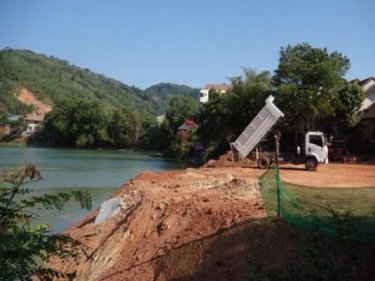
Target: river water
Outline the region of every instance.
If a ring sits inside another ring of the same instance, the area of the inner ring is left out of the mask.
[[[124,150],[84,150],[41,148],[0,146],[0,172],[22,168],[29,163],[35,164],[42,174],[43,180],[28,185],[29,188],[33,189],[32,195],[53,194],[59,192],[66,192],[74,190],[89,191],[92,197],[93,208],[97,207],[113,193],[118,188],[126,181],[144,170],[149,170],[154,171],[176,169],[184,168],[185,165],[176,161],[163,158],[159,154],[137,152]],[[37,211],[41,221],[51,224],[53,228],[53,232],[60,232],[76,221],[88,211],[79,209],[78,204],[68,203],[66,207],[63,211]]]

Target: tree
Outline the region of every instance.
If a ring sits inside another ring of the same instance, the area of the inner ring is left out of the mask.
[[[46,140],[55,145],[82,147],[92,147],[105,144],[109,142],[107,131],[108,118],[104,111],[103,107],[97,102],[81,100],[73,100],[71,101],[64,101],[52,111],[46,115],[44,126],[39,137],[41,141]]]
[[[166,113],[166,119],[168,122],[171,129],[175,132],[178,127],[183,123],[185,119],[191,119],[195,117],[198,111],[198,105],[196,101],[192,98],[187,96],[175,96],[170,100],[168,109]]]
[[[7,114],[5,112],[1,112],[3,113],[0,113],[0,127],[4,126],[8,123]]]
[[[268,95],[271,94],[272,86],[272,82],[270,74],[268,71],[257,72],[251,68],[243,68],[244,75],[244,79],[241,77],[232,78],[232,89],[229,94],[223,97],[227,100],[229,114],[228,119],[234,137],[237,137],[255,116],[263,106]]]
[[[344,75],[350,67],[350,62],[348,58],[337,52],[328,53],[327,49],[314,48],[307,43],[304,43],[293,46],[289,45],[285,48],[281,48],[278,68],[276,70],[273,79],[274,84],[277,88],[277,101],[281,109],[286,115],[286,126],[290,128],[306,131],[316,128],[316,122],[324,118],[335,116],[335,103],[337,102],[339,90],[345,87]]]
[[[207,103],[203,104],[199,116],[199,122],[200,126],[198,130],[198,135],[206,144],[205,158],[217,157],[229,148],[229,142],[234,140],[238,136],[264,105],[265,99],[271,92],[272,87],[270,74],[266,70],[257,74],[252,68],[244,68],[244,76],[235,77],[231,79],[232,85],[232,89],[223,94],[214,91],[210,92],[210,98]]]
[[[174,137],[170,146],[170,148],[172,155],[176,158],[180,160],[184,160],[188,159],[193,156],[191,152],[193,151],[194,144],[197,140],[196,129],[194,128],[189,131],[184,133],[180,133],[180,132]]]
[[[25,196],[33,191],[23,186],[31,182],[40,180],[41,176],[35,166],[30,164],[24,169],[19,171],[7,173],[0,177],[0,280],[52,280],[53,277],[73,278],[75,274],[61,272],[44,267],[44,263],[48,261],[54,255],[64,259],[70,257],[76,258],[82,255],[87,257],[85,249],[79,242],[63,234],[51,234],[51,227],[45,224],[36,223],[37,216],[32,209],[36,208],[55,209],[62,210],[67,201],[74,199],[79,202],[82,208],[91,209],[91,198],[89,193],[76,191],[68,193],[59,193],[55,195]]]
[[[115,108],[110,112],[105,112],[105,108],[98,102],[86,101],[78,100],[66,101],[62,102],[49,113],[46,116],[44,124],[41,130],[36,136],[33,141],[55,145],[82,148],[106,146],[127,147],[148,143],[146,135],[152,126],[156,123],[155,119],[149,113],[133,111],[126,108]]]
[[[173,156],[173,151],[178,151],[172,148],[172,144],[176,143],[178,127],[183,123],[185,119],[195,119],[198,113],[198,105],[196,101],[190,97],[186,96],[175,96],[170,100],[168,109],[165,115],[165,119],[158,130],[158,134],[154,134],[152,138],[158,137],[156,145],[159,148],[165,151],[166,154],[172,154]],[[150,132],[154,132],[151,129]]]
[[[107,128],[108,130],[108,134],[111,140],[111,143],[117,146],[121,146],[128,147],[137,144],[141,135],[142,125],[140,118],[136,113],[128,110],[122,109],[124,110],[115,110],[109,123]]]
[[[157,143],[157,139],[153,138],[158,135],[159,127],[157,121],[155,117],[149,114],[140,112],[136,112],[138,113],[136,114],[139,118],[141,123],[140,126],[140,131],[138,140],[136,144],[137,145],[141,147],[147,147],[152,149],[156,149],[158,147],[154,145]]]
[[[339,90],[336,110],[336,114],[339,119],[349,127],[354,127],[358,123],[360,119],[359,112],[360,107],[365,97],[365,94],[362,88],[358,84],[354,83],[346,83],[344,87]]]

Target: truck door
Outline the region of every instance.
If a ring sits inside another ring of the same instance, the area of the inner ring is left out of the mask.
[[[325,144],[324,137],[322,133],[318,133],[310,132],[306,134],[306,156],[312,156],[316,157],[317,161],[321,163],[325,163],[328,162],[328,150]]]

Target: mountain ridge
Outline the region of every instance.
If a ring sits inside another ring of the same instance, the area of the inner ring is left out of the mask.
[[[146,112],[155,116],[163,113],[166,111],[169,101],[173,96],[180,95],[187,95],[193,97],[197,102],[199,90],[188,86],[163,82],[152,86],[144,90],[98,74],[86,68],[82,68],[66,61],[52,56],[47,56],[43,54],[38,54],[29,50],[16,50],[8,48],[0,51],[0,111],[5,112],[23,114],[30,111],[30,107],[19,102],[14,95],[20,88],[24,88],[33,93],[36,97],[44,102],[53,106],[67,99],[82,99],[95,100],[101,103],[109,110],[116,108],[125,108],[141,112]]]

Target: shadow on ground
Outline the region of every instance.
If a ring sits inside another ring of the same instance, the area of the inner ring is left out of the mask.
[[[294,227],[283,221],[277,219],[267,218],[247,221],[203,239],[195,241],[172,250],[154,262],[156,275],[154,280],[169,280],[173,281],[202,280],[294,280],[372,280],[375,273],[373,266],[375,262],[375,245],[356,244],[346,240],[335,238],[330,238],[320,234],[304,231]]]

